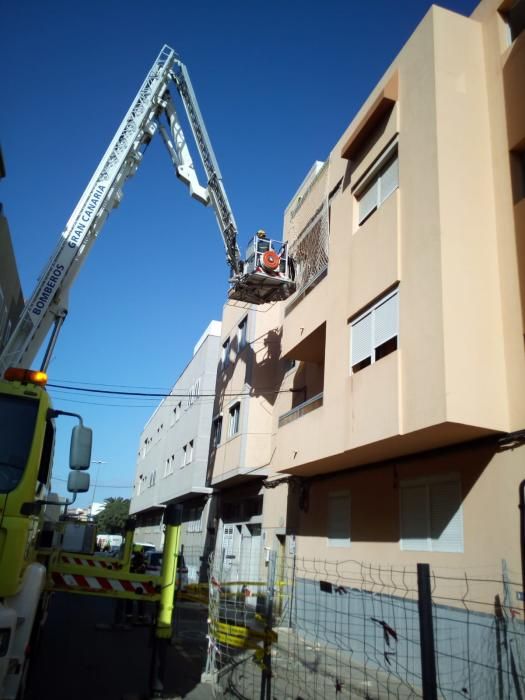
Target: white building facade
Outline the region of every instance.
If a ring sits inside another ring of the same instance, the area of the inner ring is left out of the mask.
[[[163,543],[163,512],[169,503],[180,503],[182,507],[182,521],[181,544],[190,583],[206,579],[208,553],[213,545],[212,488],[205,486],[212,422],[215,386],[220,346],[221,322],[212,321],[196,344],[192,358],[174,385],[168,397],[162,401],[149,420],[141,434],[130,513],[138,518],[135,541],[151,543],[161,550]]]

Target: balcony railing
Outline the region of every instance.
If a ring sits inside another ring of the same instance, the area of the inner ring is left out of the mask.
[[[295,280],[297,289],[296,297],[300,296],[328,266],[329,213],[329,206],[327,198],[321,204],[311,219],[290,246],[290,253],[295,265]]]
[[[307,400],[280,416],[278,422],[278,427],[280,428],[289,423],[309,413],[323,405],[323,392],[321,392]]]

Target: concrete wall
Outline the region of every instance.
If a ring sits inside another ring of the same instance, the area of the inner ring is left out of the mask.
[[[371,698],[381,690],[394,697],[422,697],[421,649],[419,631],[418,603],[401,590],[397,596],[378,590],[361,589],[357,580],[345,587],[342,582],[312,580],[299,577],[295,582],[291,614],[291,626],[317,653],[318,658],[334,659],[333,666],[345,689],[367,687]],[[458,606],[434,604],[433,609],[437,680],[440,697],[469,697],[489,700],[499,697],[520,699],[523,681],[518,671],[512,672],[520,663],[519,651],[509,640],[516,642],[523,633],[523,623],[516,623],[517,635],[513,634],[490,613],[473,611]],[[396,636],[386,633],[383,622]]]
[[[302,359],[305,342],[323,322],[326,327],[323,404],[316,414],[300,419],[318,425],[315,432],[296,422],[279,429],[276,450],[283,470],[304,473],[341,467],[433,447],[513,427],[508,408],[506,347],[502,316],[502,271],[498,263],[498,235],[491,146],[492,131],[488,115],[489,96],[484,68],[484,35],[479,22],[433,7],[330,154],[328,168],[309,193],[294,221],[284,221],[291,240],[341,178],[340,191],[331,199],[329,273],[309,295],[287,307],[283,324],[283,353],[290,358]],[[356,374],[349,368],[350,336],[348,322],[389,289],[399,288],[400,312],[398,351]],[[380,153],[397,141],[399,164],[399,188],[360,226],[356,192]],[[365,128],[386,98],[382,95],[395,84],[395,97],[380,129],[370,134],[360,147],[345,153],[346,145]],[[517,343],[520,333],[508,326],[509,345]],[[517,282],[516,263],[504,272]]]
[[[523,475],[524,446],[513,450],[500,449],[496,443],[490,441],[445,449],[432,454],[422,454],[366,469],[315,477],[307,484],[308,498],[306,505],[300,510],[300,489],[291,490],[289,508],[298,508],[298,522],[288,530],[297,536],[297,555],[333,562],[350,558],[357,561],[380,561],[395,565],[409,566],[428,559],[435,566],[452,567],[471,572],[477,570],[492,578],[501,575],[501,558],[507,559],[514,580],[520,580],[520,562],[518,488]],[[461,507],[463,526],[463,552],[402,551],[400,540],[400,482],[449,475],[456,474],[461,484]],[[349,524],[350,547],[328,547],[328,494],[334,492],[347,492],[350,497]]]

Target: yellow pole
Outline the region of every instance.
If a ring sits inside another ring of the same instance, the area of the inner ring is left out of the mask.
[[[153,645],[150,682],[151,698],[157,698],[166,697],[165,681],[167,666],[167,651],[172,634],[172,619],[176,586],[176,576],[181,524],[182,508],[174,504],[169,504],[166,509],[164,519],[166,530],[163,554],[163,561],[161,575],[161,595]]]
[[[124,547],[122,556],[121,560],[125,569],[129,570],[129,567],[131,560],[133,541],[135,526],[135,519],[130,518],[126,521],[125,528],[125,532]]]
[[[171,503],[165,510],[165,521],[166,529],[161,576],[161,596],[156,628],[156,637],[161,638],[171,638],[172,630],[172,619],[176,586],[176,577],[182,510],[180,506]]]

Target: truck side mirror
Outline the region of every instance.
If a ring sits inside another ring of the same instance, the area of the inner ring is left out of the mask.
[[[89,490],[90,482],[90,475],[87,473],[79,471],[71,471],[68,477],[67,488],[69,492],[74,493],[84,493]]]
[[[73,428],[70,446],[70,468],[76,470],[85,470],[89,468],[91,460],[92,440],[92,430],[82,425],[78,425]]]

